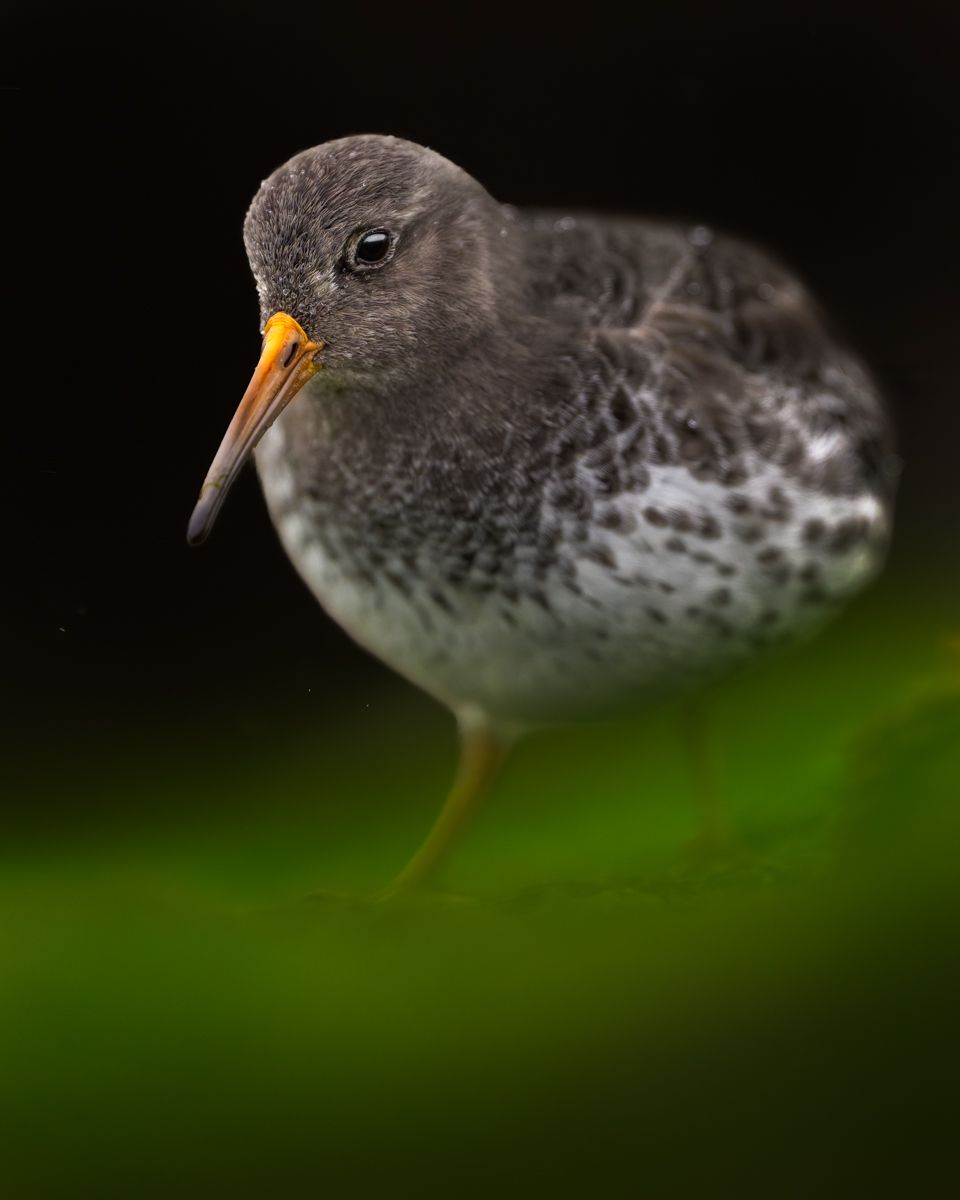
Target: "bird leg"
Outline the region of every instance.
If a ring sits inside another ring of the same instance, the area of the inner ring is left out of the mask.
[[[715,759],[711,752],[706,705],[698,698],[685,702],[681,710],[681,736],[690,766],[700,822],[699,830],[690,843],[690,849],[697,857],[711,857],[728,853],[736,846],[736,840],[730,828],[721,790],[718,783]]]
[[[433,874],[487,792],[510,748],[507,741],[493,732],[487,724],[461,722],[461,751],[455,778],[444,804],[432,828],[419,849],[381,896],[386,898],[422,883]]]

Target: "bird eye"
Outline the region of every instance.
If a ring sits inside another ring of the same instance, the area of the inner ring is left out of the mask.
[[[394,240],[389,231],[382,229],[375,229],[364,232],[356,242],[352,254],[352,266],[361,269],[377,266],[386,261]]]

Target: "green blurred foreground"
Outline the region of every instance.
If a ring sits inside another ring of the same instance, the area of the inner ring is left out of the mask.
[[[522,748],[448,873],[449,887],[473,899],[422,899],[376,908],[307,894],[375,887],[398,867],[431,821],[454,761],[452,723],[398,681],[375,700],[314,729],[291,717],[286,735],[211,751],[210,762],[179,763],[159,737],[155,762],[100,768],[95,798],[82,762],[60,767],[78,794],[68,822],[12,829],[3,848],[0,1008],[0,1191],[19,1197],[753,1196],[940,1196],[953,1191],[960,1000],[960,608],[955,584],[888,580],[817,642],[726,684],[712,697],[718,765],[743,850],[727,863],[696,864],[684,850],[696,820],[672,709],[612,727],[544,735]]]

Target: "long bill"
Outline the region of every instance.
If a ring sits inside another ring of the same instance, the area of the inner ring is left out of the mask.
[[[311,341],[297,321],[287,313],[279,312],[271,317],[265,326],[263,346],[259,362],[210,467],[188,526],[188,543],[199,544],[207,537],[230,488],[261,437],[307,381],[321,366],[314,358],[323,347],[323,343]]]

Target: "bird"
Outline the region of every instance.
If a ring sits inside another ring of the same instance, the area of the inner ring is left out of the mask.
[[[809,635],[878,573],[888,549],[899,464],[888,408],[866,366],[838,337],[803,283],[766,251],[707,226],[558,209],[522,209],[499,202],[471,175],[437,152],[401,138],[371,134],[339,138],[298,153],[262,182],[244,219],[244,243],[258,293],[263,339],[260,360],[210,467],[187,530],[189,543],[204,541],[241,467],[253,454],[270,516],[288,557],[321,606],[360,645],[446,706],[459,723],[460,759],[452,787],[429,835],[384,895],[430,883],[517,739],[534,729],[604,719],[673,696],[690,696],[771,647]]]

